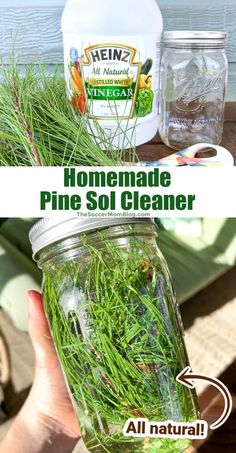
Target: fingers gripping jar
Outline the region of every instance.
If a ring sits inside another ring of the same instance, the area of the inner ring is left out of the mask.
[[[181,149],[197,143],[208,143],[217,145],[221,142],[223,130],[226,86],[227,82],[227,61],[225,49],[227,34],[223,32],[180,31],[164,32],[164,50],[161,68],[161,100],[160,105],[161,115],[160,135],[164,143],[175,149]]]
[[[43,270],[43,288],[45,308],[56,348],[79,420],[84,441],[89,451],[94,452],[140,453],[147,452],[183,452],[191,441],[187,440],[125,437],[123,431],[126,422],[131,418],[146,418],[150,421],[163,421],[190,422],[198,419],[198,412],[195,391],[185,387],[176,381],[176,377],[188,364],[178,308],[174,295],[167,265],[157,246],[157,233],[155,223],[146,219],[87,219],[73,218],[61,221],[44,219],[34,226],[30,234],[35,259]]]

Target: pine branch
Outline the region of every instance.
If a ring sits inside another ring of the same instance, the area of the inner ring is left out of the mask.
[[[91,125],[87,118],[76,115],[66,95],[66,86],[60,72],[56,67],[53,74],[49,75],[46,69],[35,65],[28,65],[24,76],[21,77],[18,66],[14,63],[7,67],[2,66],[0,89],[0,165],[8,166],[111,166],[124,165],[125,157],[128,153],[123,149],[115,149],[112,143],[98,124],[94,122],[94,130],[96,130],[96,139],[91,130]],[[128,158],[128,162],[136,162],[136,157],[135,149],[131,149]]]
[[[30,146],[35,162],[36,166],[41,166],[41,160],[33,139],[33,135],[25,118],[22,109],[19,97],[16,89],[13,89],[13,94],[12,92],[14,102],[19,116],[20,121],[22,122],[23,130]]]

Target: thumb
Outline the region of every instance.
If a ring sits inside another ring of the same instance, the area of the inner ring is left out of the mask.
[[[48,419],[56,421],[74,433],[78,436],[80,433],[79,427],[67,388],[53,342],[43,305],[43,299],[41,294],[35,291],[28,291],[29,323],[29,331],[35,352],[36,360],[36,370],[34,382],[31,392],[31,397],[28,401],[28,404],[36,404],[42,414],[47,415]]]
[[[28,307],[29,319],[28,321],[29,331],[34,349],[36,358],[36,366],[42,368],[48,367],[53,357],[56,357],[56,353],[55,349],[51,335],[48,323],[44,310],[43,303],[43,298],[41,294],[36,291],[28,291],[27,295],[28,297]]]

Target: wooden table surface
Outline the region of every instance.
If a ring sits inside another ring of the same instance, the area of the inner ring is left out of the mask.
[[[185,453],[236,453],[236,361],[231,364],[231,365],[219,378],[228,388],[232,396],[233,404],[232,412],[230,417],[224,425],[219,429],[214,431],[210,431],[208,440],[195,442]],[[210,385],[199,398],[200,407],[203,419],[207,421],[209,425],[215,421],[223,413],[224,407],[224,401],[215,388]]]
[[[236,102],[231,102],[226,104],[225,119],[223,140],[221,145],[228,149],[233,155],[236,163]],[[176,151],[172,149],[163,144],[158,134],[153,140],[146,144],[138,147],[138,155],[140,160],[151,161],[160,159],[166,157],[171,154],[172,154]]]

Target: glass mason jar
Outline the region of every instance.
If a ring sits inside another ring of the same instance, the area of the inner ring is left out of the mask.
[[[79,419],[83,439],[88,450],[96,453],[105,452],[128,453],[183,452],[192,441],[186,440],[124,437],[123,429],[127,420],[141,417],[156,422],[164,421],[189,422],[197,420],[199,416],[195,390],[187,388],[176,381],[176,377],[189,363],[183,339],[183,331],[178,306],[176,302],[167,265],[157,246],[157,226],[149,219],[89,219],[74,218],[63,220],[43,219],[32,228],[30,235],[35,258],[43,272],[43,288],[45,308],[60,361],[70,389],[73,403]]]
[[[227,82],[227,73],[228,67],[225,49],[227,34],[223,32],[177,31],[164,32],[164,49],[161,67],[161,97],[160,108],[161,123],[159,132],[162,140],[168,146],[175,149],[181,149],[197,143],[206,143],[218,145],[222,139],[224,119],[225,98]]]

